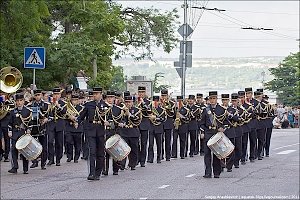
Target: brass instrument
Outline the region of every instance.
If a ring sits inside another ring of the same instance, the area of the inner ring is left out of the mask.
[[[134,115],[131,115],[130,111],[129,113],[129,108],[125,106],[124,108],[123,106],[124,114],[124,115],[128,117],[128,124],[126,124],[125,128],[133,128],[139,126],[142,120],[142,113],[140,109],[139,109],[138,113],[137,111]],[[130,119],[130,116],[134,116],[132,117],[136,119]]]
[[[0,87],[1,91],[2,91],[9,94],[16,92],[21,86],[23,82],[23,77],[20,71],[16,68],[9,66],[10,67],[6,67],[0,70]],[[7,114],[9,112],[12,110],[13,110],[14,105],[12,102],[8,104],[8,105],[3,102],[3,104],[0,104],[0,120],[4,118]]]
[[[71,121],[76,122],[69,118],[71,117],[71,116],[75,117],[75,118],[79,116],[79,113],[76,109],[72,104],[70,100],[68,98],[66,105],[67,110],[66,113],[66,117],[67,119],[68,117]]]
[[[159,121],[157,121],[157,118],[162,117],[160,116],[164,114],[164,113],[163,111],[160,115],[159,113],[155,107],[154,104],[154,102],[152,102],[152,115],[151,113],[149,118],[152,124],[156,126],[160,125],[162,123]]]
[[[170,100],[163,100],[162,103],[164,109],[165,109],[167,116],[173,118],[175,114],[174,109],[175,111],[175,104],[173,101],[173,105]]]
[[[180,117],[180,114],[178,110],[176,113],[176,119],[174,120],[174,124],[175,130],[178,130],[180,125],[182,124]]]

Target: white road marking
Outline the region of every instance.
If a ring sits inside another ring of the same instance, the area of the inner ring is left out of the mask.
[[[146,197],[142,197],[138,199],[142,200],[146,200],[148,198]]]
[[[276,153],[278,154],[283,155],[291,153],[297,151],[295,150],[285,150],[287,151],[283,151]]]
[[[272,149],[275,150],[282,149],[283,148],[292,146],[299,145],[300,143],[296,143],[294,144],[283,146],[276,148]]]
[[[157,188],[162,189],[169,187],[171,185],[163,185]]]
[[[189,178],[195,176],[197,174],[192,174],[185,176],[185,177]]]

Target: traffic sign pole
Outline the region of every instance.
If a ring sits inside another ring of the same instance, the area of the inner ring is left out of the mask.
[[[33,70],[33,90],[35,87],[35,81],[36,73],[34,72],[36,72],[34,68]]]
[[[187,9],[188,3],[187,5],[187,0],[184,0],[184,22],[183,39],[183,60],[182,71],[181,88],[181,94],[185,99],[185,85],[186,69],[186,49],[187,33]]]

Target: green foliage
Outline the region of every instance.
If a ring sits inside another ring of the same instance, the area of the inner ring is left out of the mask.
[[[299,80],[300,74],[299,69],[300,71],[300,52],[296,53],[288,56],[280,63],[278,67],[274,68],[270,68],[270,72],[275,78],[267,83],[266,84],[266,88],[271,90],[277,93],[278,97],[282,100],[285,105],[292,105],[290,106],[300,105],[300,84]]]
[[[128,49],[135,48],[135,53],[130,55],[140,59],[147,57],[151,57],[151,46],[163,47],[166,52],[170,52],[174,46],[176,40],[174,32],[174,20],[177,18],[176,11],[161,13],[155,9],[139,9],[123,8],[117,3],[98,0],[92,1],[54,1],[50,0],[30,1],[26,1],[14,0],[8,1],[0,0],[0,57],[1,55],[0,66],[3,67],[9,65],[19,68],[24,76],[24,81],[23,86],[25,87],[32,83],[32,69],[23,69],[23,59],[24,47],[31,46],[41,46],[46,47],[46,68],[43,70],[36,70],[36,83],[38,88],[49,89],[57,85],[65,86],[71,83],[78,71],[83,70],[89,78],[93,76],[93,61],[96,57],[97,63],[97,79],[88,81],[89,86],[98,85],[108,89],[120,90],[125,88],[124,81],[123,70],[119,67],[112,66],[112,60],[113,56],[118,57],[127,53]],[[117,49],[119,46],[123,46],[123,50]],[[148,51],[140,54],[144,49]]]
[[[159,93],[162,89],[167,89],[171,87],[167,85],[159,85],[159,78],[164,78],[164,74],[163,76],[164,73],[158,72],[160,73],[156,73],[153,81],[153,90],[155,93]]]
[[[121,14],[125,24],[125,31],[118,37],[118,41],[115,41],[115,44],[125,47],[117,53],[117,57],[128,54],[137,60],[146,58],[151,59],[152,57],[152,52],[151,48],[154,46],[158,47],[162,47],[164,51],[169,53],[175,46],[178,40],[175,36],[174,30],[176,30],[177,20],[179,17],[176,9],[162,13],[157,9],[152,8],[148,9],[134,8],[126,8],[122,10]]]

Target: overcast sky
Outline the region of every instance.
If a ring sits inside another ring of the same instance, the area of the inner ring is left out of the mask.
[[[299,38],[299,1],[208,1],[206,7],[211,8],[225,9],[227,11],[221,13],[213,11],[204,11],[190,39],[193,41],[193,58],[222,57],[238,57],[261,56],[287,56],[291,52],[295,52],[299,51],[299,41],[295,41]],[[180,7],[184,1],[117,1],[125,7],[135,7],[148,8],[152,7],[164,10],[170,10],[174,8],[178,9],[180,16],[180,22],[183,23],[183,9]],[[179,54],[179,49],[174,49],[170,54],[164,53],[155,47],[155,58],[177,58]],[[191,26],[195,26],[198,17],[202,11],[198,9],[191,9],[189,14]],[[272,31],[242,30],[241,27],[251,27],[259,28],[270,28],[275,29]],[[207,1],[194,1],[190,4],[193,6],[200,6]]]

